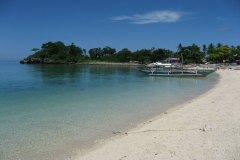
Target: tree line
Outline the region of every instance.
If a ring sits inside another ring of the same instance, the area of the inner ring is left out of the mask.
[[[74,63],[92,61],[118,62],[126,62],[135,61],[143,64],[153,62],[162,61],[168,58],[177,58],[181,59],[183,57],[183,64],[194,63],[202,63],[207,61],[217,63],[230,62],[234,62],[240,59],[240,46],[230,46],[219,43],[215,45],[211,43],[208,45],[199,46],[194,44],[188,46],[184,46],[180,43],[177,47],[177,51],[172,51],[168,49],[162,48],[141,49],[134,51],[129,50],[128,48],[124,48],[118,51],[114,48],[108,46],[104,47],[92,48],[87,51],[87,50],[77,46],[73,43],[70,45],[66,45],[62,42],[58,41],[59,42],[49,42],[42,44],[41,49],[35,48],[31,50],[35,53],[29,56],[22,61],[22,63]]]

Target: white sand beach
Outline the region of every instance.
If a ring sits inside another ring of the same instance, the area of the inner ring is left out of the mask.
[[[119,135],[109,139],[93,149],[86,154],[81,154],[76,158],[79,160],[155,160],[159,159],[164,160],[211,160],[240,160],[240,71],[230,70],[218,70],[217,72],[220,76],[219,83],[212,89],[200,96],[192,100],[178,106],[146,122],[131,130],[126,134]]]

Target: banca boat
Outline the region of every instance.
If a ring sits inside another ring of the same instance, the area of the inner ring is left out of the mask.
[[[143,72],[150,76],[170,76],[191,77],[205,77],[211,73],[215,72],[217,70],[210,68],[197,68],[199,67],[191,68],[185,68],[181,66],[176,65],[168,63],[167,63],[155,62],[157,63],[153,63],[146,65],[143,69],[139,69]]]

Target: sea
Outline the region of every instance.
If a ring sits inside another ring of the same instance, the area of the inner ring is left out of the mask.
[[[92,147],[101,141],[108,138],[124,132],[153,117],[156,116],[170,108],[190,100],[204,93],[213,87],[219,79],[218,75],[214,73],[205,78],[154,77],[146,75],[139,71],[137,67],[110,66],[98,65],[24,65],[17,62],[0,62],[0,160],[59,160],[74,159],[74,155],[79,153]]]

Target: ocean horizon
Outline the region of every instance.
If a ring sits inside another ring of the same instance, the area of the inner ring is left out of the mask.
[[[142,74],[136,67],[103,66],[99,65],[22,65],[16,62],[0,62],[0,137],[0,159],[17,160],[15,159],[32,160],[62,160],[73,156],[83,149],[89,148],[95,144],[98,140],[108,138],[119,132],[123,132],[152,117],[157,115],[178,104],[183,103],[200,95],[212,88],[218,82],[218,75],[214,73],[205,78],[152,77]]]

